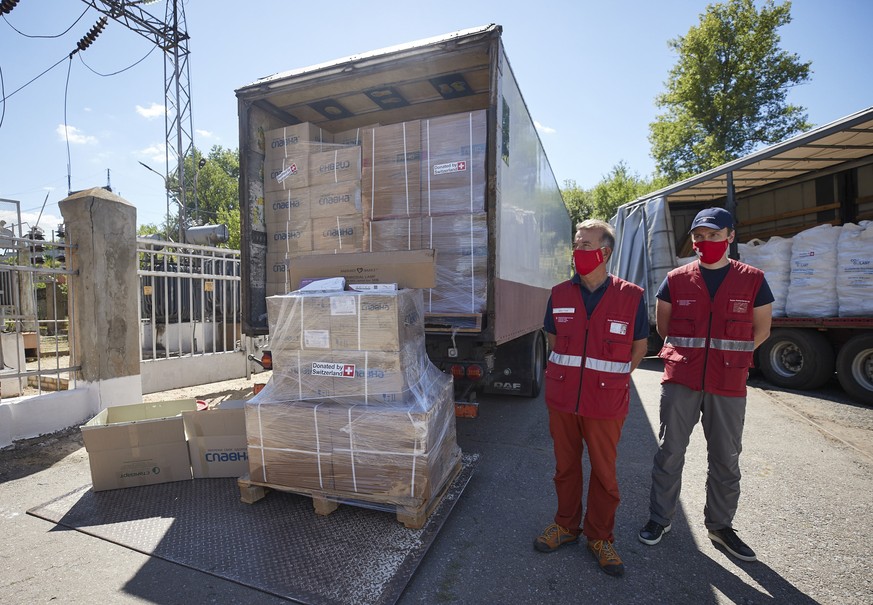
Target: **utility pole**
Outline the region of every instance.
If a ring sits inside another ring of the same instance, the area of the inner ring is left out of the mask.
[[[184,159],[193,150],[193,128],[188,59],[189,55],[184,6],[183,0],[167,0],[165,16],[162,21],[139,7],[155,0],[81,0],[86,4],[153,42],[164,51],[165,129],[166,150],[165,154],[166,176],[170,174],[171,160],[175,164],[179,186],[179,210],[180,242],[184,243],[184,225],[186,221],[186,201]],[[171,194],[170,188],[166,186],[167,204],[167,224],[169,224],[169,213]]]

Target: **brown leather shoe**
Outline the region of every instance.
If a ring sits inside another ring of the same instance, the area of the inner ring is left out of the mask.
[[[616,552],[612,544],[606,540],[588,540],[588,548],[597,560],[599,565],[604,572],[612,576],[622,576],[624,573],[624,566],[622,561]]]
[[[570,544],[577,543],[579,538],[578,534],[574,534],[569,530],[555,523],[553,523],[546,528],[542,534],[535,539],[534,544],[534,548],[541,552],[552,552],[565,545]]]

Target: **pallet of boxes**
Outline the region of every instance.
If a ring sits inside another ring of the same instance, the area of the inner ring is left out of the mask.
[[[239,480],[242,500],[250,503],[262,498],[266,488],[311,496],[317,514],[330,514],[341,502],[391,511],[406,527],[421,528],[460,469],[460,451],[456,442],[452,379],[430,363],[425,352],[422,314],[423,302],[421,289],[402,289],[390,291],[299,291],[267,298],[274,373],[264,389],[245,404],[249,475]]]

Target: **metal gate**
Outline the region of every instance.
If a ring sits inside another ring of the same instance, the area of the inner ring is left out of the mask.
[[[137,241],[139,291],[141,361],[145,363],[165,359],[235,353],[243,350],[240,319],[240,251],[189,244],[179,244],[140,236]]]
[[[71,360],[75,358],[75,339],[72,329],[74,314],[72,294],[75,286],[75,273],[66,267],[70,246],[66,243],[63,224],[47,238],[44,229],[22,223],[18,201],[0,199],[0,308],[0,400],[41,394],[45,392],[75,388],[79,366],[71,366]]]

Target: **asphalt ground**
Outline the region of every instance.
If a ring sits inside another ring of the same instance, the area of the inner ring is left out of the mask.
[[[622,579],[604,575],[582,542],[547,554],[534,551],[532,541],[554,516],[553,459],[543,399],[482,398],[479,419],[458,419],[458,440],[463,450],[481,454],[472,479],[398,602],[402,604],[761,603],[868,605],[873,602],[873,558],[866,540],[873,514],[873,408],[852,404],[828,391],[817,396],[765,390],[760,383],[750,389],[742,458],[743,492],[733,526],[758,555],[758,563],[739,562],[709,541],[703,522],[706,470],[705,444],[700,427],[695,430],[687,455],[680,507],[671,532],[656,546],[642,545],[635,535],[647,519],[650,466],[656,446],[660,367],[658,360],[646,360],[634,374],[631,408],[621,440],[618,463],[622,502],[617,514],[616,547],[628,570]],[[166,604],[213,603],[268,604],[288,601],[52,524],[26,514],[27,510],[89,482],[88,459],[76,429],[0,451],[0,603],[149,603]]]

